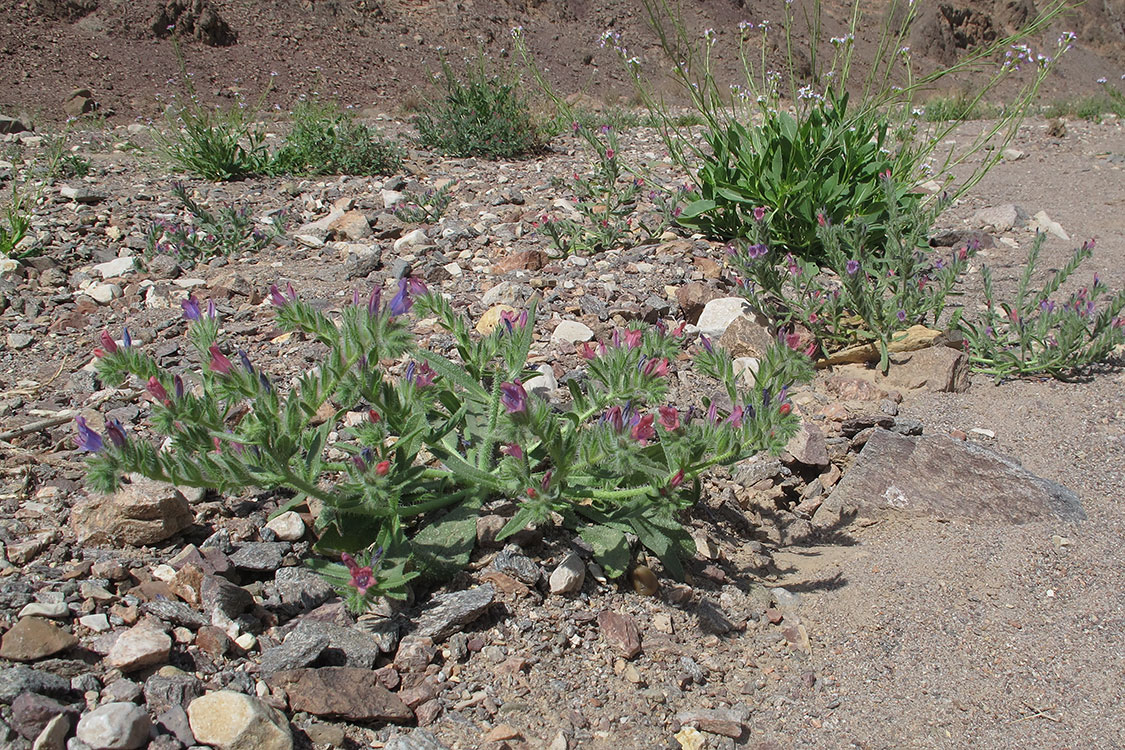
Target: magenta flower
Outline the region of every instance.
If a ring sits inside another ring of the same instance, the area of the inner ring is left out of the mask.
[[[404,378],[418,388],[425,388],[432,385],[437,373],[432,369],[428,363],[423,363],[418,367],[413,361],[408,364]]]
[[[668,486],[672,489],[678,488],[683,482],[685,477],[685,473],[684,469],[680,469],[671,479]]]
[[[503,310],[500,314],[500,320],[505,326],[507,331],[510,333],[514,332],[515,327],[522,328],[526,326],[528,318],[526,309],[517,314],[513,311],[507,310]]]
[[[659,422],[662,428],[670,432],[677,430],[680,426],[680,422],[677,409],[671,406],[658,406]]]
[[[583,342],[578,348],[579,355],[584,359],[591,360],[597,357],[594,345],[592,342]]]
[[[662,377],[666,375],[668,371],[668,367],[669,363],[667,358],[662,358],[658,360],[654,359],[647,362],[644,366],[642,371],[646,376],[655,377]]]
[[[103,447],[103,442],[100,434],[88,426],[84,417],[80,415],[76,417],[76,421],[78,433],[76,443],[79,449],[86,451],[95,453],[101,451]]]
[[[637,441],[642,445],[647,445],[648,441],[655,438],[656,434],[654,426],[654,415],[650,414],[644,414],[646,415],[634,417],[632,428],[630,433],[632,438]]]
[[[521,447],[516,443],[510,443],[500,448],[500,453],[505,454],[517,459],[522,459],[524,454]]]
[[[736,405],[733,409],[726,422],[736,428],[741,427],[744,413],[744,410],[742,406]]]
[[[641,345],[643,337],[643,331],[636,329],[632,329],[624,331],[624,342],[627,348],[634,349]]]
[[[614,149],[610,148],[606,150],[606,158],[609,160],[613,160],[615,156],[615,152]]]
[[[709,338],[705,335],[701,334],[700,337],[700,341],[705,350],[709,353],[713,353],[713,346]]]
[[[399,279],[399,290],[388,306],[392,316],[397,316],[402,315],[409,311],[413,305],[412,294],[416,293],[414,290],[418,288],[412,279],[406,278]],[[426,291],[423,283],[421,287],[422,292]],[[420,280],[417,284],[421,284]]]
[[[528,405],[528,396],[520,380],[516,379],[514,382],[501,384],[501,403],[508,414],[522,415],[527,413]]]
[[[602,421],[608,422],[615,432],[620,432],[624,426],[622,406],[616,405],[608,408],[602,417]]]
[[[156,376],[151,376],[146,385],[146,390],[156,402],[160,403],[167,407],[172,405],[167,392]]]
[[[296,301],[297,295],[291,284],[287,284],[286,294],[283,294],[276,285],[271,285],[270,290],[270,303],[277,307],[283,307],[292,302]]]
[[[232,366],[231,361],[221,352],[216,344],[212,344],[209,348],[209,352],[211,355],[209,366],[210,370],[225,375],[230,373]]]
[[[348,570],[351,577],[350,584],[354,587],[361,596],[366,594],[367,590],[375,584],[374,574],[371,565],[360,567],[351,555],[345,553],[341,553],[341,560]]]
[[[753,209],[753,216],[755,221],[760,222],[764,220],[766,212],[766,208],[763,206],[758,206]]]
[[[99,335],[99,340],[102,350],[106,353],[112,354],[118,352],[118,347],[113,337],[109,334],[107,330],[103,329]]]

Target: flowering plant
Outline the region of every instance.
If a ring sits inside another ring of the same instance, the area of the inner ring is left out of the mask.
[[[485,501],[511,497],[519,507],[498,535],[501,539],[533,524],[562,523],[579,531],[609,575],[623,575],[631,556],[628,534],[656,554],[672,575],[682,575],[681,558],[693,550],[677,516],[698,496],[700,476],[713,465],[733,463],[764,449],[780,450],[797,426],[786,398],[788,386],[811,376],[809,360],[780,346],[763,358],[753,390],[738,388],[729,356],[706,340],[694,361],[701,372],[722,381],[725,398],[708,399],[686,411],[665,402],[670,371],[684,338],[661,327],[618,330],[607,343],[584,345],[585,374],[568,382],[569,404],[550,403],[526,388],[536,309],[506,314],[491,334],[478,338],[449,302],[414,279],[402,279],[396,296],[385,304],[378,289],[342,309],[337,320],[298,298],[294,290],[270,290],[280,327],[311,337],[325,348],[320,367],[283,388],[241,349],[232,359],[219,341],[220,320],[192,299],[184,303],[191,339],[202,365],[197,374],[167,372],[129,342],[119,345],[103,331],[97,370],[107,382],[139,377],[153,400],[151,427],[167,441],[161,449],[110,424],[106,439],[80,421],[79,445],[91,451],[89,485],[108,492],[127,471],[178,484],[234,491],[244,488],[287,489],[296,494],[281,510],[304,504],[317,512],[318,550],[339,555],[344,565],[318,565],[362,609],[375,595],[404,596],[407,582],[416,575],[444,576],[466,564],[475,542],[476,517]],[[448,334],[452,351],[417,349],[405,314],[412,309],[433,320]]]
[[[1053,299],[1064,283],[1093,252],[1094,241],[1084,243],[1060,269],[1052,271],[1041,289],[1033,292],[1029,286],[1046,236],[1039,234],[1033,242],[1019,282],[1015,303],[996,302],[991,273],[987,267],[982,268],[986,309],[978,321],[961,321],[960,327],[965,336],[973,368],[996,377],[1043,374],[1062,378],[1081,373],[1109,358],[1116,348],[1125,343],[1125,289],[1110,295],[1104,305],[1098,303],[1108,289],[1095,273],[1092,283],[1072,293],[1063,301]]]
[[[927,246],[925,232],[928,222],[918,216],[925,209],[900,210],[896,185],[890,173],[880,175],[887,218],[882,242],[877,244],[862,221],[840,227],[821,214],[818,218],[818,236],[825,255],[823,267],[769,246],[768,211],[764,208],[753,209],[752,237],[731,247],[731,261],[743,275],[737,288],[756,310],[780,329],[792,334],[798,326],[811,332],[819,348],[826,352],[851,345],[876,341],[881,351],[880,367],[885,371],[889,364],[888,347],[895,334],[915,324],[936,323],[945,309],[946,300],[979,245],[971,243],[947,254]],[[959,317],[958,311],[949,325],[955,326]]]

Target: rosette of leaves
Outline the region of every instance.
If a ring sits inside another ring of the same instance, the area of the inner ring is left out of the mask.
[[[193,302],[186,305],[190,337],[203,366],[192,376],[169,374],[138,348],[107,346],[99,351],[99,373],[109,383],[131,375],[144,381],[153,400],[152,428],[168,442],[162,451],[143,439],[115,432],[109,441],[84,437],[83,446],[98,449],[90,461],[90,485],[98,490],[111,490],[126,471],[178,484],[237,491],[247,488],[284,489],[294,494],[281,510],[305,504],[319,509],[317,549],[343,562],[316,564],[360,610],[376,596],[402,596],[414,576],[444,577],[468,563],[475,541],[476,519],[484,502],[498,498],[515,499],[519,508],[500,533],[501,539],[533,524],[561,522],[587,538],[608,575],[623,575],[631,558],[630,535],[659,557],[671,575],[682,576],[682,558],[693,553],[679,516],[698,496],[701,476],[712,466],[732,463],[764,449],[779,450],[796,429],[784,387],[811,376],[809,360],[779,347],[763,359],[754,389],[737,388],[730,357],[710,344],[695,359],[700,370],[723,384],[725,408],[710,400],[685,413],[665,403],[668,370],[684,340],[657,329],[619,331],[609,343],[590,349],[585,376],[568,382],[569,404],[549,403],[523,388],[535,322],[535,309],[507,315],[490,335],[479,337],[442,296],[426,293],[420,282],[403,279],[393,300],[384,305],[378,291],[330,316],[290,293],[271,292],[281,327],[314,339],[324,348],[320,366],[285,389],[242,352],[228,357],[218,340],[219,322]],[[451,351],[417,349],[405,315],[412,306],[447,332]]]

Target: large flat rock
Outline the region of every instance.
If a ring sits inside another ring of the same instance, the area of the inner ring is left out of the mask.
[[[1069,521],[1085,520],[1086,515],[1076,494],[1061,485],[1034,475],[1012,459],[979,446],[943,436],[905,436],[879,429],[872,435],[854,464],[814,516],[814,525],[823,528],[837,525],[841,518],[854,513],[867,514],[882,510],[911,511],[946,517],[960,517],[1017,524],[1054,517]]]

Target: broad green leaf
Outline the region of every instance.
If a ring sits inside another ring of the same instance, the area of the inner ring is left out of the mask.
[[[623,575],[627,571],[631,556],[631,551],[625,534],[618,529],[602,525],[592,525],[585,527],[579,531],[579,536],[593,548],[595,561],[601,566],[608,577],[617,578]]]
[[[478,495],[455,507],[440,518],[425,526],[410,539],[414,558],[423,577],[432,582],[446,580],[468,565],[476,538],[476,522],[481,505],[481,499]]]

